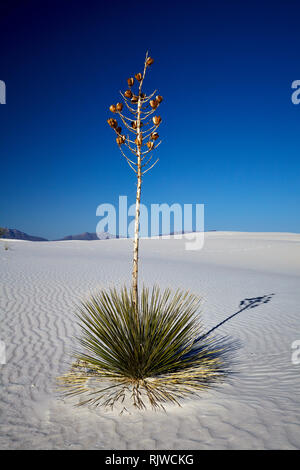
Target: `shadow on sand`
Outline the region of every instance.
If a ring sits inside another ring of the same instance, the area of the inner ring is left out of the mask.
[[[235,351],[241,348],[241,344],[239,340],[233,339],[228,336],[215,336],[209,337],[212,333],[228,321],[245,310],[255,308],[270,301],[275,294],[266,295],[252,298],[247,298],[241,301],[239,305],[239,310],[226,318],[194,341],[193,346],[188,355],[203,353],[203,358],[208,354],[210,358],[214,358],[220,365],[219,372],[223,377],[238,373],[233,371],[233,367],[236,362],[234,359],[235,355]],[[207,350],[207,341],[209,341],[209,347]]]
[[[273,292],[272,294],[251,298],[247,298],[241,301],[239,305],[239,310],[231,315],[215,326],[203,335],[198,338],[195,342],[196,342],[206,337],[212,333],[215,330],[231,319],[235,316],[246,310],[252,308],[250,309],[255,308],[265,303],[267,303],[273,298],[271,297],[275,295]]]

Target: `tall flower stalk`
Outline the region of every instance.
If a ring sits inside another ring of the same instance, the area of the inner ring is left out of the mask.
[[[132,293],[136,316],[138,321],[138,276],[139,242],[140,209],[142,178],[144,174],[154,167],[158,160],[152,161],[153,151],[160,145],[161,141],[157,142],[159,136],[157,130],[161,122],[161,117],[155,114],[158,107],[163,100],[162,96],[158,95],[154,99],[157,89],[151,95],[146,95],[142,89],[146,73],[155,60],[149,56],[147,51],[145,59],[143,73],[136,73],[134,78],[131,77],[127,79],[128,88],[124,93],[120,92],[130,118],[123,113],[123,103],[118,103],[109,107],[111,112],[118,115],[125,129],[129,131],[129,134],[122,133],[122,128],[118,123],[117,119],[111,118],[107,121],[110,126],[117,134],[116,141],[120,149],[123,156],[132,170],[136,173],[137,181],[135,221],[132,275]],[[127,151],[134,155],[129,158],[123,146],[127,147]],[[135,94],[134,90],[135,84],[137,90]],[[151,120],[150,115],[154,115]],[[134,134],[133,139],[131,134]]]

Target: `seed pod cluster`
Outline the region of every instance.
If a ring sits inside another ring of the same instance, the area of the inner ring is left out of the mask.
[[[143,125],[140,115],[136,111],[132,110],[132,114],[134,115],[134,119],[138,119],[140,120],[135,120],[130,123],[131,130],[135,131],[136,137],[134,142],[140,151],[143,144],[151,151],[156,148],[155,143],[159,136],[157,132],[148,133],[148,138],[143,141],[143,137],[140,129]],[[134,76],[127,79],[128,88],[125,91],[123,96],[133,103],[138,103],[140,99],[140,103],[149,102],[147,96],[141,92],[141,83],[143,79],[143,73],[136,73]],[[125,143],[127,144],[126,140],[126,136],[122,134],[122,127],[120,127],[116,119],[111,118],[107,120],[109,126],[117,133],[116,140],[118,147]],[[149,101],[150,106],[153,111],[147,111],[147,106],[141,108],[146,110],[145,114],[154,112],[163,100],[162,95],[158,95]],[[110,105],[109,110],[113,113],[121,113],[123,109],[123,103],[117,103]],[[156,128],[159,126],[162,120],[160,116],[154,114],[152,120]],[[147,68],[152,65],[154,61],[152,57],[148,57],[145,64]],[[137,83],[138,90],[136,95],[133,91],[132,88],[135,83]],[[125,123],[125,128],[130,125]],[[122,120],[124,116],[120,114]],[[125,99],[125,103],[127,106],[127,102]],[[138,128],[138,121],[140,126]],[[149,122],[145,124],[148,126]]]
[[[162,96],[158,95],[154,100],[150,100],[150,102],[149,103],[152,109],[156,109],[163,100]]]
[[[149,105],[150,103],[151,108],[156,109],[158,105],[158,102],[155,100],[150,100]]]
[[[112,127],[114,129],[118,128],[117,127],[117,123],[118,124],[116,120],[117,119],[109,118],[107,121],[111,128]]]
[[[131,77],[127,79],[128,86],[131,87],[132,87],[134,83],[134,79],[135,78]]]
[[[154,59],[150,57],[149,56],[146,62],[146,65],[147,67],[152,65],[154,63]]]
[[[132,91],[129,89],[128,89],[124,92],[124,96],[127,98],[131,98],[132,96]]]
[[[109,109],[112,113],[121,112],[123,108],[123,104],[122,103],[118,103],[115,105],[111,105],[109,108]]]
[[[134,129],[137,129],[137,121],[132,121],[131,123],[131,127]],[[143,125],[143,122],[140,122],[140,128],[143,127],[144,123]]]
[[[159,134],[157,132],[153,132],[150,137],[152,140],[157,140],[159,138]]]
[[[155,126],[156,126],[160,125],[161,121],[161,117],[159,116],[154,116],[153,118],[153,122]]]
[[[140,82],[142,79],[142,74],[141,73],[137,73],[136,75],[135,73],[135,79]]]
[[[134,77],[130,77],[127,79],[128,87],[129,87],[124,93],[125,97],[130,99],[132,103],[136,104],[137,102],[138,104],[138,99],[139,97],[132,92],[131,88],[134,84],[134,80],[138,81],[136,82],[140,82],[144,79],[142,73],[136,73]],[[155,100],[151,100],[150,102],[150,106],[154,109],[160,104],[162,100],[162,96],[157,96]],[[146,67],[150,66],[154,63],[154,59],[150,57],[148,57],[146,61]],[[143,100],[147,97],[144,93],[140,93],[139,95],[141,99],[142,100]],[[116,111],[111,112],[115,112],[119,110],[117,108]]]
[[[116,139],[116,141],[118,145],[122,145],[125,141],[125,137],[123,134],[122,136],[118,136]]]
[[[153,149],[154,143],[153,141],[148,141],[147,144],[148,149],[151,150]]]

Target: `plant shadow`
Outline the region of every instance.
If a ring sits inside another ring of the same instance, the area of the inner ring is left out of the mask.
[[[240,302],[239,306],[240,308],[239,310],[228,317],[221,322],[219,323],[197,339],[194,341],[196,342],[206,337],[221,326],[231,319],[245,310],[255,308],[265,303],[267,303],[273,298],[271,297],[275,295],[274,293],[266,295],[252,298],[246,298]]]
[[[186,356],[192,356],[203,352],[204,358],[207,352],[210,358],[214,359],[222,364],[220,367],[219,371],[223,377],[238,373],[232,369],[236,363],[235,359],[235,352],[242,347],[241,342],[228,336],[218,336],[212,335],[212,333],[234,317],[246,310],[258,307],[259,306],[270,301],[275,294],[271,294],[250,298],[246,298],[241,301],[239,305],[239,310],[229,316],[199,337],[195,340],[191,349]],[[210,346],[207,351],[207,342],[208,338]]]

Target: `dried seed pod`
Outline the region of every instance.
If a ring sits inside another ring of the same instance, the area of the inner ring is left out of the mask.
[[[107,120],[107,121],[110,126],[111,127],[115,129],[117,126],[117,121],[115,119],[111,118]]]
[[[120,134],[122,130],[122,128],[121,127],[117,127],[116,130],[117,134]]]
[[[136,137],[135,142],[136,145],[141,146],[142,144],[142,136],[140,135]]]
[[[146,93],[140,93],[141,100],[142,99],[144,99],[146,95],[144,94]]]
[[[116,106],[115,105],[111,105],[109,108],[109,110],[113,113],[117,112],[116,111]]]
[[[133,95],[131,99],[132,104],[133,103],[137,103],[138,101],[138,96],[137,95]]]
[[[125,91],[124,94],[125,97],[130,98],[132,97],[132,91],[129,89]]]
[[[147,141],[147,146],[149,150],[152,150],[154,145],[154,142],[150,141],[148,143]]]
[[[159,116],[154,116],[153,118],[153,122],[157,127],[161,122],[161,117]]]
[[[116,106],[116,110],[119,112],[121,112],[123,108],[123,104],[121,103],[117,103]]]
[[[158,102],[155,100],[150,100],[149,105],[150,103],[150,106],[154,109],[158,106]]]
[[[135,77],[137,81],[141,81],[142,79],[142,74],[141,73],[137,73],[136,75],[135,73]]]
[[[150,66],[154,63],[154,59],[151,57],[149,57],[146,62],[146,66]]]
[[[125,136],[118,136],[116,139],[116,141],[118,145],[122,145],[125,141]]]
[[[134,129],[137,129],[137,121],[132,121],[131,123],[131,127]],[[140,128],[143,127],[144,124],[141,122],[140,123]]]
[[[159,96],[156,96],[156,100],[159,104],[163,101],[163,97],[161,95],[157,95]]]
[[[159,138],[159,134],[157,132],[153,132],[150,137],[152,140],[157,140]]]
[[[127,82],[129,87],[133,86],[134,82],[134,78],[132,77],[131,77],[127,79]]]

